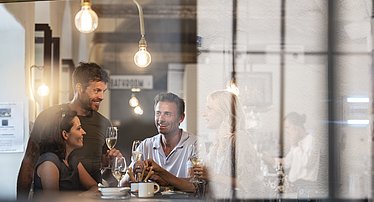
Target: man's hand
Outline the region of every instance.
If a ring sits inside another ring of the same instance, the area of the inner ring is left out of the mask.
[[[151,177],[152,180],[156,182],[161,186],[172,186],[177,190],[179,190],[187,192],[195,192],[195,186],[185,178],[179,178],[174,175],[163,168],[151,159],[149,159],[145,161],[147,162],[149,167],[152,167],[152,170],[154,173]]]
[[[108,150],[107,150],[106,154],[103,154],[102,157],[102,167],[107,167],[109,166],[111,161],[113,158],[119,156],[117,157],[121,157],[123,156],[119,150],[112,148],[114,149]]]
[[[164,172],[168,172],[155,162],[151,159],[148,159],[143,162],[148,165],[148,167],[149,169],[152,165],[152,171],[153,169],[154,173],[150,178],[152,180],[156,182],[161,186],[168,186],[169,183],[160,176],[161,175],[166,173]]]
[[[150,178],[151,180],[157,183],[161,186],[167,186],[170,184],[158,175],[157,174],[153,174]]]
[[[118,157],[122,157],[123,156],[120,151],[114,148],[110,150],[107,150],[107,154],[106,154],[109,158]]]
[[[163,172],[164,170],[162,167],[155,162],[154,163],[153,159],[148,159],[143,162],[149,166],[147,167],[151,167],[152,165],[153,169],[153,170],[155,173],[156,174],[159,172]]]

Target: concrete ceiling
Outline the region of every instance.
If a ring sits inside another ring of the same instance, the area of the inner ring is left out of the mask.
[[[196,38],[196,0],[191,1],[175,0],[159,0],[155,1],[139,1],[143,9],[144,19],[145,35],[148,45],[148,49],[152,55],[152,71],[166,72],[168,64],[173,63],[196,63],[197,59]],[[106,65],[115,74],[129,74],[134,73],[139,74],[138,68],[134,66],[132,59],[134,54],[137,50],[140,37],[139,19],[137,6],[131,1],[122,1],[115,0],[111,1],[93,1],[93,8],[97,13],[100,20],[106,24],[96,31],[94,35],[93,42],[96,48],[102,49],[104,55],[102,63]],[[155,73],[145,71],[144,74]]]

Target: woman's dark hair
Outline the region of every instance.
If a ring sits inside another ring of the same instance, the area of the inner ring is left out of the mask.
[[[289,113],[285,116],[284,120],[288,120],[291,123],[295,125],[303,128],[306,121],[306,115],[304,114],[300,114],[296,112],[291,112]]]
[[[185,112],[185,103],[183,99],[174,94],[169,92],[170,93],[166,93],[162,92],[164,93],[159,93],[154,99],[154,107],[156,107],[157,103],[160,102],[168,102],[175,103],[177,107],[178,113],[179,116],[184,114]]]
[[[62,131],[70,131],[73,125],[73,118],[77,116],[77,114],[75,111],[62,109],[57,112],[55,116],[51,117],[49,121],[40,134],[42,138],[39,144],[40,150],[40,155],[47,152],[51,152],[56,154],[62,161],[65,157],[66,151],[66,147],[65,142],[62,136]]]
[[[85,63],[81,62],[75,69],[72,75],[72,81],[73,87],[78,83],[82,84],[82,85],[85,89],[89,84],[89,82],[94,81],[102,81],[106,83],[110,82],[109,81],[109,76],[108,74],[102,67],[95,63]]]

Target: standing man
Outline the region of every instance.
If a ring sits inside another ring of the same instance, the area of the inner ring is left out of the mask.
[[[25,155],[22,161],[17,181],[17,193],[18,199],[27,199],[33,179],[33,172],[36,161],[39,156],[39,148],[40,136],[48,124],[51,116],[55,116],[61,109],[68,109],[76,111],[82,126],[86,133],[84,137],[84,147],[75,151],[70,155],[76,155],[81,161],[88,172],[97,182],[101,182],[101,174],[100,170],[103,162],[108,162],[108,159],[114,156],[119,156],[123,155],[116,149],[108,150],[105,141],[105,132],[107,127],[111,125],[110,121],[98,112],[99,107],[101,102],[104,98],[104,93],[107,89],[107,84],[109,80],[108,73],[95,63],[80,63],[73,72],[72,81],[74,92],[74,96],[71,102],[64,104],[50,107],[39,114],[35,121],[27,146]]]
[[[151,178],[153,180],[164,186],[169,185],[185,190],[189,190],[188,187],[193,191],[194,187],[189,183],[185,183],[181,178],[189,178],[189,159],[195,151],[193,151],[193,144],[196,144],[197,139],[196,136],[179,128],[185,117],[185,104],[183,99],[172,93],[160,93],[154,98],[155,124],[159,133],[152,137],[144,139],[137,149],[142,153],[142,159],[145,160],[152,166],[155,173]],[[136,163],[132,162],[131,166]]]

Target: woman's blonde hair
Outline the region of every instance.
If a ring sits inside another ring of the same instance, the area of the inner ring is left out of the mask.
[[[226,120],[231,124],[234,122],[236,123],[236,129],[239,130],[245,130],[246,126],[245,125],[245,115],[239,100],[238,96],[231,92],[224,90],[217,90],[219,91],[215,91],[208,95],[208,99],[211,99],[215,106],[215,108],[221,112]]]

